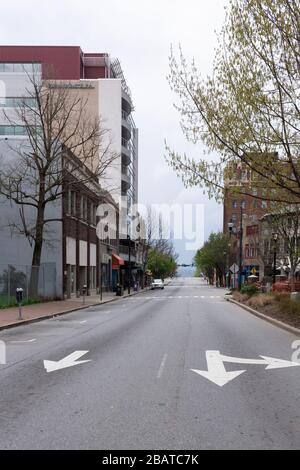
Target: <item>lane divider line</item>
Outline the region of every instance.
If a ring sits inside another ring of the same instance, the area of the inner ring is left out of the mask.
[[[157,374],[157,379],[160,379],[162,377],[165,367],[166,362],[168,355],[169,354],[165,354],[163,357],[162,362],[161,361],[160,367]]]

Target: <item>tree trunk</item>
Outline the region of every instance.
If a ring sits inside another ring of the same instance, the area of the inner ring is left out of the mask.
[[[291,292],[294,292],[295,290],[295,269],[291,268],[290,277]]]
[[[39,207],[37,215],[35,231],[35,241],[33,253],[32,257],[31,272],[29,288],[29,296],[32,298],[38,298],[38,289],[40,268],[42,251],[43,241],[44,217],[44,207]]]

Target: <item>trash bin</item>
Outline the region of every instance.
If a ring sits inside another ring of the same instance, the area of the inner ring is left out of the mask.
[[[117,285],[116,288],[116,296],[123,296],[124,292],[123,287],[119,285]]]

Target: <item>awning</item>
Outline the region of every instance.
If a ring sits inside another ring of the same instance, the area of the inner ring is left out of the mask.
[[[118,269],[120,265],[121,266],[124,265],[124,259],[115,254],[112,254],[112,269]]]

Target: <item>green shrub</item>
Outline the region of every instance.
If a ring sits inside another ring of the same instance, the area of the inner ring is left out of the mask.
[[[259,291],[259,289],[254,285],[245,285],[243,286],[242,286],[240,291],[242,294],[246,294],[250,296],[251,296],[258,293]]]

